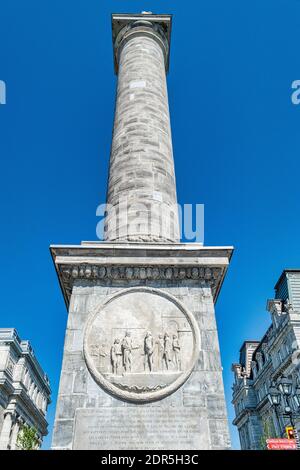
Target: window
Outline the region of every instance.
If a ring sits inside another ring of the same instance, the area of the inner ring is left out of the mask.
[[[285,342],[284,345],[285,350],[286,354],[286,356],[289,354],[290,350],[289,346],[287,342]]]

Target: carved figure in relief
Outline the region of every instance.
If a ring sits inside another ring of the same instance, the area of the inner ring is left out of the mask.
[[[157,346],[157,362],[158,370],[163,370],[164,356],[164,339],[162,334],[159,334],[156,342]]]
[[[175,334],[174,333],[172,342],[173,356],[174,364],[177,370],[180,371],[181,369],[180,350],[181,349],[180,346],[178,336]]]
[[[144,366],[145,370],[147,365],[148,366],[150,373],[153,369],[153,362],[154,344],[154,340],[152,334],[148,331],[144,339],[144,349],[145,359]]]
[[[171,364],[172,360],[172,345],[170,337],[168,333],[165,333],[164,338],[164,361],[166,369],[168,370]]]
[[[132,368],[132,350],[135,349],[139,349],[140,346],[133,346],[133,342],[131,337],[131,333],[130,331],[126,331],[125,336],[123,339],[121,344],[123,361],[124,372],[131,372]]]
[[[131,334],[129,331],[126,331],[125,336],[122,341],[121,347],[122,349],[123,365],[125,372],[127,372],[131,371],[132,365],[132,346],[133,348]]]
[[[146,293],[141,289],[135,289],[131,292],[122,295],[118,294],[114,300],[110,300],[98,311],[91,315],[87,329],[84,344],[85,357],[90,371],[97,382],[111,393],[126,399],[146,402],[152,395],[156,397],[168,395],[170,390],[175,390],[189,375],[197,354],[199,346],[197,342],[198,337],[193,317],[186,312],[181,305],[177,306],[176,300],[169,299],[160,293],[153,294],[152,290]]]
[[[120,370],[121,366],[122,351],[121,346],[120,339],[116,338],[112,347],[111,348],[111,353],[110,355],[111,357],[112,373],[117,375]]]

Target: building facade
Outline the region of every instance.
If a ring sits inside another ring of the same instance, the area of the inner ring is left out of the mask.
[[[27,425],[36,429],[39,443],[38,447],[40,447],[43,438],[47,433],[47,426],[46,415],[47,407],[50,402],[50,386],[48,378],[42,369],[34,354],[32,347],[28,341],[22,341],[19,337],[15,329],[8,329],[0,328],[0,449],[5,450],[18,450],[18,445],[17,440],[20,430],[23,425]]]
[[[272,322],[261,341],[245,341],[240,350],[240,362],[231,366],[234,373],[233,396],[232,402],[235,410],[235,418],[233,423],[238,429],[242,449],[262,449],[267,438],[275,437],[285,437],[285,428],[291,424],[290,418],[285,412],[285,407],[289,405],[294,415],[295,425],[299,434],[300,422],[300,416],[297,402],[293,397],[293,393],[299,392],[300,375],[299,370],[300,356],[299,352],[300,346],[300,270],[284,270],[275,287],[275,299],[268,299],[267,306]],[[276,388],[284,376],[291,382],[292,390],[291,398],[281,399],[279,406],[274,406],[270,397],[270,390]]]

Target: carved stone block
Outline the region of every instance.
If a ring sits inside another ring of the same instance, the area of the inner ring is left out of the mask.
[[[174,391],[184,383],[191,373],[198,356],[200,344],[200,336],[197,324],[194,318],[176,298],[159,290],[146,287],[136,287],[129,289],[123,290],[109,298],[105,304],[91,314],[85,331],[84,348],[85,356],[89,370],[97,382],[110,393],[118,397],[129,400],[146,402],[163,398]]]
[[[184,246],[137,249],[132,246],[113,248],[108,244],[86,248],[82,251],[72,247],[66,256],[66,249],[62,248],[63,256],[59,257],[58,271],[69,265],[70,272],[77,266],[78,277],[62,279],[65,293],[71,292],[69,314],[64,351],[63,370],[59,393],[52,448],[89,449],[195,449],[229,448],[229,439],[222,379],[222,373],[214,309],[214,302],[225,272],[224,265],[224,251],[201,250],[197,247],[185,250]],[[204,264],[218,264],[220,277],[212,283],[212,270],[199,267],[201,256],[205,257]],[[89,263],[92,267],[98,264],[98,271],[91,269],[91,278],[82,277]],[[198,281],[192,278],[191,258],[197,265]],[[84,263],[79,262],[82,252],[85,258]],[[150,269],[157,261],[158,254],[160,264]],[[105,263],[106,268],[102,270],[100,265]],[[167,269],[171,259],[172,269]],[[118,269],[111,268],[118,262]],[[175,259],[179,267],[174,268]]]

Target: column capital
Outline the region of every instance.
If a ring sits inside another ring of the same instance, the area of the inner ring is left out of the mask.
[[[120,51],[123,46],[131,37],[144,35],[150,37],[161,45],[165,59],[166,72],[168,72],[169,66],[169,59],[172,19],[172,15],[168,14],[158,15],[151,12],[143,12],[139,14],[112,14],[112,35],[113,41],[114,63],[115,73],[118,74],[119,55]]]

